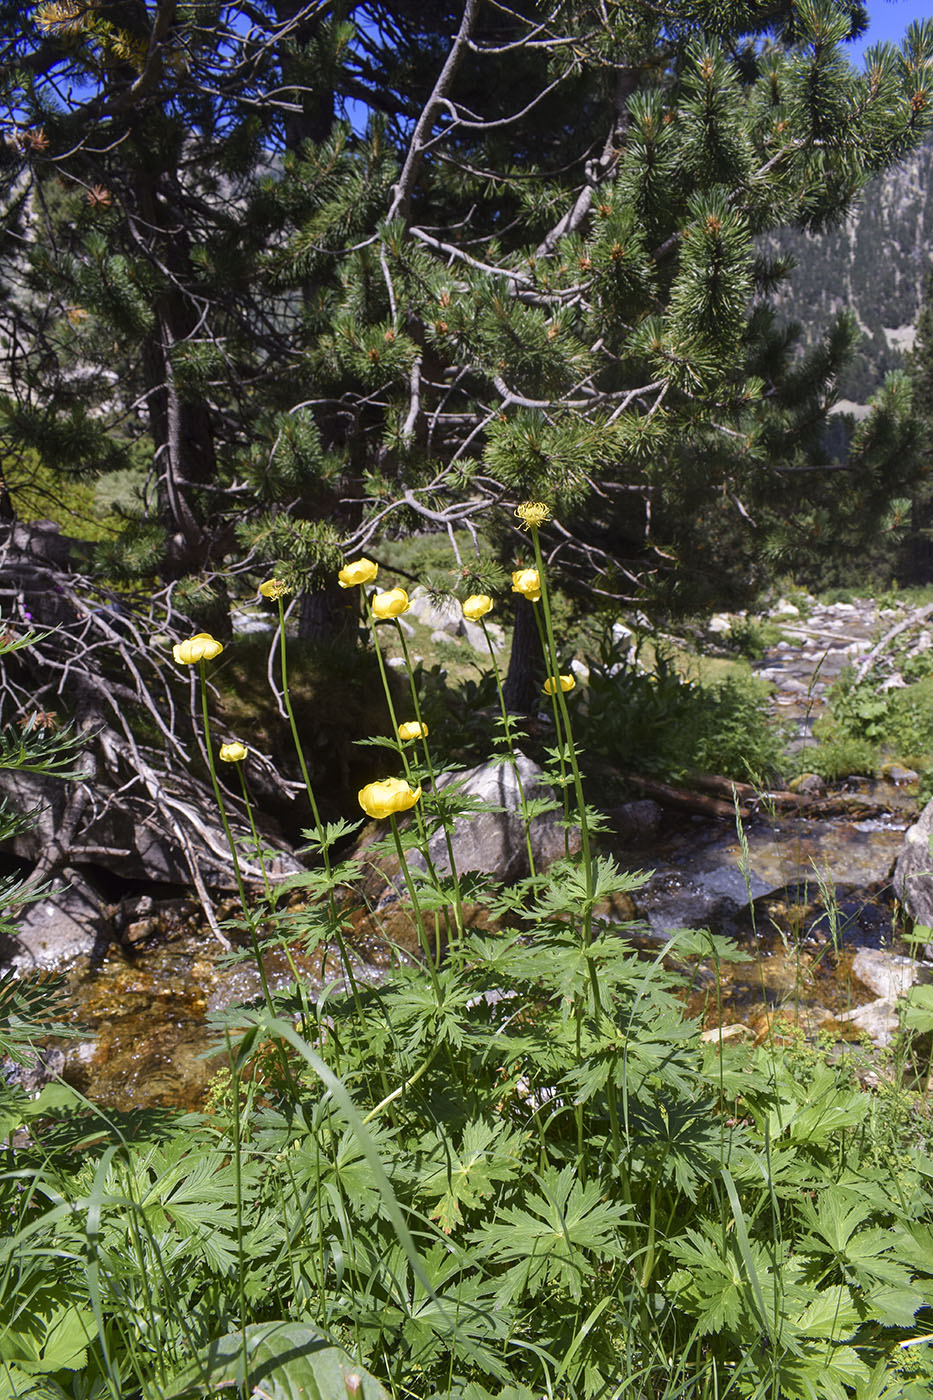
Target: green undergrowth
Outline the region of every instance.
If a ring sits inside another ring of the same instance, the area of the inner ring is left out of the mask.
[[[906,683],[903,688],[881,689],[882,676],[874,670],[857,684],[854,670],[848,667],[828,692],[828,712],[813,726],[817,746],[807,750],[806,759],[810,768],[828,779],[838,779],[853,773],[879,775],[888,764],[896,763],[919,772],[923,793],[933,788],[933,660],[925,655],[905,661],[899,671]]]
[[[786,764],[783,734],[770,712],[768,685],[740,667],[732,666],[724,673],[699,679],[684,674],[683,659],[674,659],[663,648],[656,650],[650,670],[642,668],[640,652],[627,652],[607,641],[597,658],[588,658],[589,674],[586,705],[581,707],[579,728],[585,748],[619,766],[675,780],[691,772],[715,772],[740,780],[770,781]]]
[[[545,813],[567,830],[570,854],[543,870],[528,839],[528,873],[513,884],[451,867],[450,830],[501,812],[463,787],[460,765],[423,730],[417,669],[406,673],[411,711],[387,688],[392,719],[420,731],[415,739],[372,734],[364,752],[394,775],[359,796],[382,836],[358,855],[344,853],[361,820],[323,821],[309,780],[308,870],[261,894],[242,885],[234,958],[258,961],[264,996],[212,1017],[228,1065],[201,1114],[121,1114],[101,1109],[57,1081],[32,1098],[12,1079],[1,1086],[0,1399],[26,1400],[184,1400],[229,1394],[266,1400],[883,1400],[925,1400],[933,1383],[933,1162],[928,1104],[908,1072],[910,1044],[873,1088],[845,1061],[790,1043],[753,1047],[707,1044],[679,998],[686,979],[748,956],[707,931],[680,931],[667,949],[644,954],[639,924],[613,915],[646,878],[622,870],[598,848],[602,819],[584,800],[579,761],[602,727],[636,723],[646,746],[661,728],[695,727],[670,739],[667,762],[726,764],[731,734],[758,713],[757,692],[717,687],[711,699],[660,665],[649,676],[606,658],[581,706],[577,689],[551,688],[552,737],[543,756],[553,799],[518,791],[522,834]],[[376,861],[397,878],[394,893],[419,933],[420,959],[398,954],[377,983],[345,951],[354,895]],[[49,1020],[63,1020],[59,991],[38,982],[0,984],[0,1048],[21,1064]],[[239,683],[235,648],[188,640],[217,806],[226,823],[209,701],[215,683],[228,707]],[[261,955],[326,950],[330,975],[319,989],[298,978],[270,987]],[[504,709],[485,723],[491,757],[517,774],[515,725]],[[405,651],[401,628],[361,598],[380,675],[386,633]],[[541,577],[540,621],[551,674],[563,674],[535,535]],[[244,744],[236,760],[247,813],[251,772]],[[50,760],[27,748],[9,749],[9,765]],[[305,695],[281,688],[290,726]],[[266,866],[256,831],[240,852]]]

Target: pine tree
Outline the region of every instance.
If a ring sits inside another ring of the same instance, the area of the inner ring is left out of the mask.
[[[756,239],[778,226],[818,229],[842,217],[868,179],[920,140],[928,121],[933,25],[914,25],[902,51],[879,47],[860,76],[844,60],[844,42],[865,27],[864,7],[853,0],[679,0],[657,12],[636,0],[403,3],[144,4],[130,0],[57,0],[25,12],[6,2],[0,73],[11,133],[3,168],[8,381],[3,434],[81,471],[114,465],[147,441],[158,492],[157,527],[139,522],[132,565],[175,576],[218,569],[237,548],[257,563],[283,563],[308,590],[322,581],[341,552],[370,547],[379,534],[449,528],[530,496],[553,506],[548,552],[587,601],[652,597],[673,608],[746,592],[766,571],[865,543],[918,468],[908,392],[895,378],[842,464],[827,450],[825,424],[856,329],[843,317],[806,356],[768,304],[788,267],[759,253]]]

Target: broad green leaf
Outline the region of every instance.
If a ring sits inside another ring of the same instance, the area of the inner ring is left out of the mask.
[[[200,1395],[209,1389],[237,1386],[240,1393],[260,1393],[269,1400],[346,1400],[351,1393],[358,1400],[389,1400],[387,1393],[374,1377],[355,1362],[345,1351],[329,1342],[322,1334],[306,1324],[278,1321],[246,1326],[245,1345],[248,1374],[243,1382],[244,1336],[240,1331],[231,1332],[207,1345],[164,1391],[164,1400],[180,1400],[184,1397]],[[359,1378],[359,1387],[354,1389],[353,1376]]]
[[[14,1361],[23,1370],[33,1374],[49,1373],[64,1369],[81,1370],[87,1363],[87,1345],[98,1333],[91,1309],[66,1304],[57,1308],[50,1317],[41,1319],[41,1328],[29,1332],[10,1330],[4,1332],[2,1340],[2,1355],[4,1360]]]
[[[909,991],[906,1001],[902,1006],[901,1017],[904,1027],[922,1033],[927,1033],[933,1030],[933,986],[927,985],[913,986]]]
[[[798,1336],[829,1339],[835,1341],[851,1338],[864,1318],[854,1304],[849,1288],[842,1284],[823,1288],[796,1321],[795,1330]]]

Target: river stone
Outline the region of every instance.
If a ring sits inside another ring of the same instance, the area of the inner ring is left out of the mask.
[[[24,906],[17,921],[16,937],[3,936],[0,942],[0,967],[23,973],[37,970],[58,969],[94,952],[105,937],[99,895],[74,872],[70,872],[70,878],[57,877],[51,881],[46,898]]]
[[[896,863],[893,882],[895,893],[915,923],[926,926],[933,926],[933,857],[930,846],[930,839],[933,832],[933,799],[925,807],[916,823],[907,830],[901,850]]]
[[[885,998],[879,998],[833,1018],[839,1023],[852,1025],[867,1034],[874,1044],[879,1047],[886,1047],[899,1029],[899,1018],[895,1002]]]
[[[928,969],[919,961],[881,949],[862,948],[856,953],[852,963],[852,973],[878,997],[893,1001],[906,994],[914,983],[928,980]]]
[[[459,635],[462,621],[462,609],[456,600],[449,598],[438,604],[433,603],[428,593],[416,589],[411,596],[409,611],[410,615],[431,629],[432,633],[446,634],[447,639]]]
[[[470,799],[501,809],[467,813],[455,823],[452,838],[453,853],[458,872],[476,871],[493,875],[507,885],[529,874],[516,774],[510,763],[485,763],[458,775],[442,775],[437,786],[441,790],[456,781],[458,791]],[[566,853],[565,834],[560,822],[562,810],[554,791],[544,782],[542,769],[523,754],[517,753],[516,762],[526,800],[544,798],[554,801],[556,810],[537,815],[530,824],[531,844],[536,866],[539,871]],[[443,832],[438,832],[431,840],[429,848],[432,860],[440,873],[449,873],[448,852]],[[575,827],[570,834],[570,853],[574,854],[580,850],[580,834]]]

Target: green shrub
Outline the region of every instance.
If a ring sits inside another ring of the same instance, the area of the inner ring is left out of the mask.
[[[645,670],[607,640],[598,659],[587,658],[590,671],[586,706],[580,718],[585,747],[620,766],[675,779],[691,771],[712,771],[739,779],[769,780],[785,766],[783,739],[771,716],[766,682],[738,673],[707,682],[682,678],[669,656],[659,651],[652,671]]]

